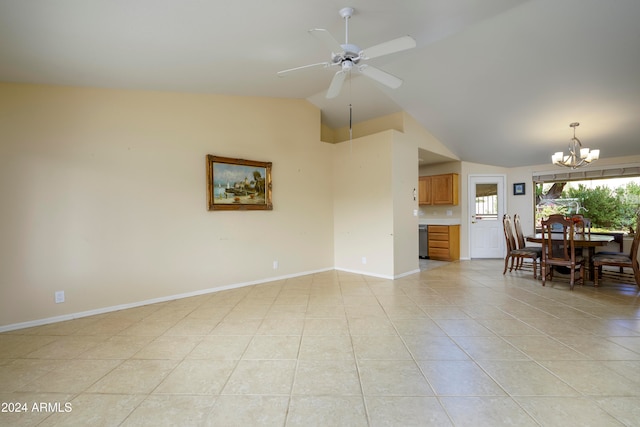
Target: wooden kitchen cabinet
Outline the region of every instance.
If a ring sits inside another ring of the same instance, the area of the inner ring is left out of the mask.
[[[428,205],[432,204],[431,198],[432,188],[431,189],[432,183],[431,176],[420,176],[419,179],[419,205]]]
[[[458,174],[450,174],[438,175],[432,176],[432,205],[458,205]]]
[[[459,181],[458,174],[451,173],[445,174],[419,177],[419,205],[458,205],[458,183]]]
[[[428,254],[430,259],[437,260],[450,261],[459,260],[460,256],[460,225],[428,225],[427,237],[428,239]]]

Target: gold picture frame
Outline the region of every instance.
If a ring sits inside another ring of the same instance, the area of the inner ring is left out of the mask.
[[[206,160],[207,186],[207,203],[209,211],[224,210],[272,210],[272,162],[266,162],[207,155]]]

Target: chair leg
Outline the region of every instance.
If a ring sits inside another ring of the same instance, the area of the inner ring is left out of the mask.
[[[599,285],[599,278],[601,277],[602,267],[600,266],[594,266],[594,287],[598,287]]]
[[[505,258],[505,261],[503,275],[506,274],[506,273],[508,266],[509,259],[511,258],[508,254]]]
[[[571,268],[570,277],[570,290],[573,290],[575,282],[575,268]]]
[[[518,270],[520,270],[523,266],[524,258],[518,258],[518,261],[515,269]]]
[[[575,279],[574,284],[577,282],[580,286],[584,286],[584,282],[586,275],[585,264],[579,264],[577,270]]]
[[[542,259],[539,264],[539,268],[540,276],[542,277],[543,272],[542,269]]]
[[[536,260],[534,257],[533,262],[533,273],[534,279],[537,279],[537,272],[536,274],[537,266]]]

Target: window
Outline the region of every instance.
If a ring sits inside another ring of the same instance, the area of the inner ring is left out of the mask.
[[[606,178],[582,180],[559,180],[551,182],[536,182],[536,198],[535,217],[536,229],[539,229],[541,220],[551,214],[558,213],[568,216],[579,213],[590,219],[592,224],[592,229],[600,231],[621,231],[630,233],[635,232],[637,217],[640,212],[640,176],[619,178]]]
[[[497,184],[493,183],[488,184],[476,184],[475,213],[476,219],[486,219],[497,220],[498,205]]]

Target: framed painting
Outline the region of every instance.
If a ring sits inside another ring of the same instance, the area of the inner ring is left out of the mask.
[[[207,196],[208,210],[212,211],[219,210],[272,210],[272,184],[271,177],[272,163],[207,155],[206,160],[207,186]]]
[[[514,183],[513,186],[513,194],[516,195],[525,195],[525,183]]]

